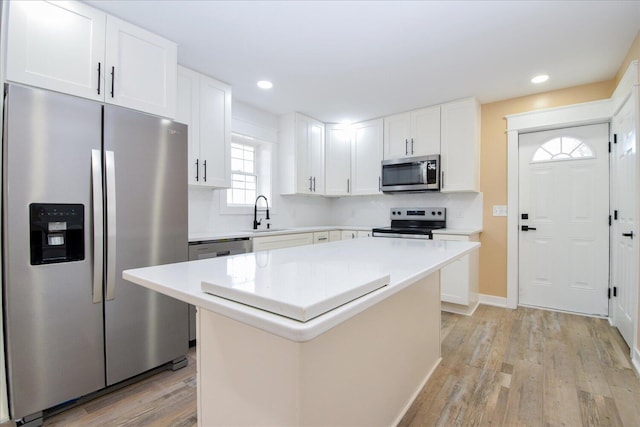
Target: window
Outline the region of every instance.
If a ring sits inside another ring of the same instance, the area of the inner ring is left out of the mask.
[[[231,188],[220,193],[220,213],[225,214],[252,214],[255,201],[258,194],[268,197],[270,210],[272,211],[273,202],[271,198],[271,188],[272,182],[271,175],[273,154],[275,149],[274,144],[251,137],[233,133],[230,150],[231,182]]]
[[[595,157],[591,148],[583,142],[575,138],[569,137],[560,137],[549,140],[539,147],[534,153],[532,163],[541,162],[562,160],[581,159],[587,159]]]
[[[256,157],[256,150],[254,146],[232,142],[231,145],[231,178],[232,184],[231,189],[227,191],[227,205],[253,205],[257,196],[256,192],[257,188]]]

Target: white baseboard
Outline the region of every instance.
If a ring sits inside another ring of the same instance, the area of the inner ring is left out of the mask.
[[[635,348],[633,352],[632,363],[636,371],[636,375],[640,376],[640,349],[636,348]]]
[[[503,297],[499,297],[490,295],[479,294],[479,303],[481,304],[500,307],[505,308],[507,308],[507,298]]]

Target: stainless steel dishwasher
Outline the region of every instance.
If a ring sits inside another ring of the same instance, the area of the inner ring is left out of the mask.
[[[235,238],[233,239],[225,239],[206,241],[197,241],[189,243],[189,249],[188,253],[190,261],[221,257],[250,252],[252,251],[252,241],[248,238]],[[194,345],[196,338],[195,324],[196,312],[195,306],[189,305],[189,335],[190,345]]]

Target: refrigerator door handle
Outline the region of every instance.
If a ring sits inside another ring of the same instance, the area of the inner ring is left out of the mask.
[[[92,298],[93,303],[102,303],[102,288],[104,261],[104,236],[103,229],[104,227],[102,189],[102,183],[101,150],[91,150],[92,197],[93,205],[93,273]]]
[[[107,256],[106,295],[106,300],[113,300],[115,296],[116,266],[115,262],[116,258],[116,196],[114,151],[105,151],[106,185],[105,192],[106,190],[107,220],[106,226],[107,236]]]

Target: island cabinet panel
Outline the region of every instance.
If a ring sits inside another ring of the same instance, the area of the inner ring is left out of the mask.
[[[435,272],[313,339],[303,342],[294,342],[201,308],[198,312],[197,346],[198,417],[199,425],[397,425],[440,361],[439,274]]]
[[[10,1],[7,40],[7,80],[43,88],[134,109],[161,116],[173,118],[175,114],[176,100],[177,44],[77,1],[53,2],[34,0],[32,1]]]

